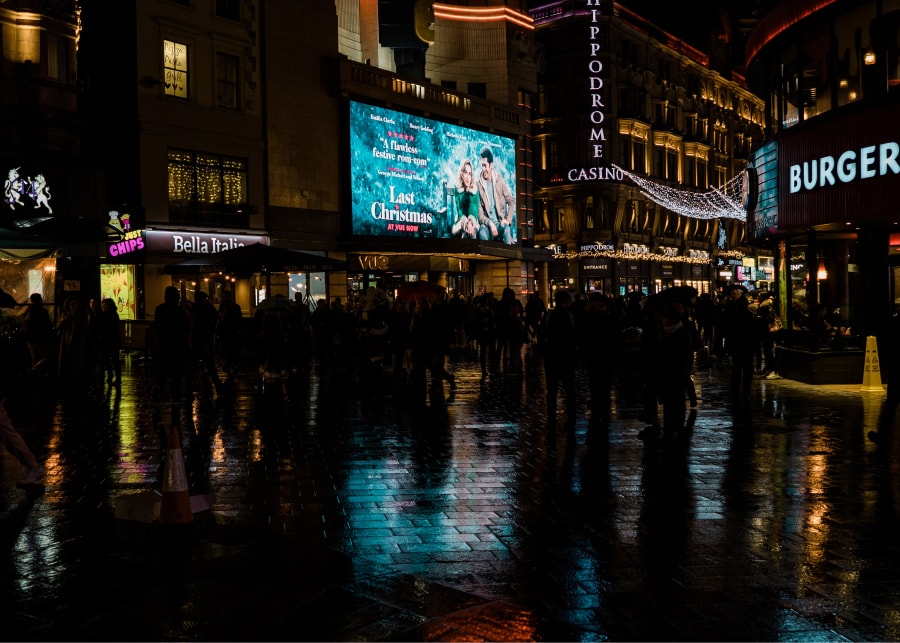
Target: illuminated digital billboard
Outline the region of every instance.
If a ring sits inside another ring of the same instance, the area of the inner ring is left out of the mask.
[[[367,104],[351,101],[349,105],[351,200],[352,231],[354,235],[405,238],[450,238],[477,239],[510,245],[518,243],[515,195],[516,177],[515,139],[462,127]]]

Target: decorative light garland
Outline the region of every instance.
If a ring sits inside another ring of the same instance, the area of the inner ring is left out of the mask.
[[[628,252],[621,250],[604,251],[590,250],[592,251],[572,252],[564,252],[554,254],[554,259],[575,259],[587,257],[603,257],[621,260],[645,260],[662,262],[685,263],[704,265],[710,265],[710,258],[706,258],[686,256],[681,255],[675,256],[649,252]]]
[[[742,200],[743,175],[739,174],[728,181],[724,186],[701,193],[675,189],[650,181],[612,164],[612,167],[620,171],[641,188],[641,193],[652,201],[673,212],[690,218],[707,219],[729,218],[746,220],[746,214],[741,204]]]

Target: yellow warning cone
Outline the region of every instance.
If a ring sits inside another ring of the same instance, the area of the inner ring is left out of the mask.
[[[167,434],[168,443],[159,520],[160,524],[184,524],[193,522],[193,515],[188,487],[187,477],[181,447],[179,433],[176,427],[170,427]]]
[[[877,345],[877,340],[875,336],[867,336],[863,380],[861,388],[861,392],[884,392],[882,385],[880,371],[880,364]]]

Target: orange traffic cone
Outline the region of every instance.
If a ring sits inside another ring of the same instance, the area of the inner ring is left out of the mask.
[[[159,524],[184,524],[193,522],[193,517],[186,473],[178,429],[170,426],[167,435],[168,444],[159,518]]]

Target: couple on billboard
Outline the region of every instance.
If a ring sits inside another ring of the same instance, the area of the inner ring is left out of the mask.
[[[516,242],[515,217],[515,202],[509,186],[500,174],[494,168],[493,152],[487,147],[481,151],[481,172],[479,178],[475,180],[473,165],[469,159],[464,159],[460,166],[455,200],[457,219],[453,224],[451,230],[454,236],[466,239],[479,239],[485,241],[499,241],[510,246]]]

